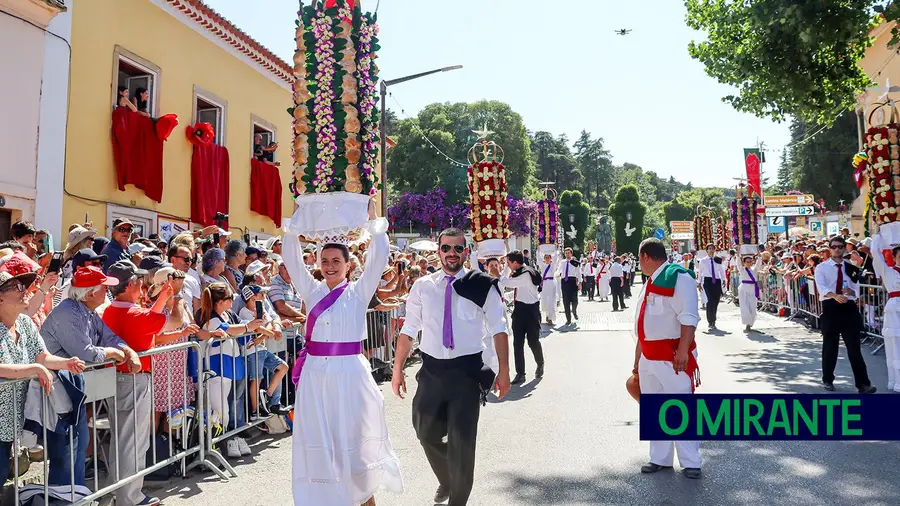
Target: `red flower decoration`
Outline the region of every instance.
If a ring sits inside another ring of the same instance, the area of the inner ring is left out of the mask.
[[[157,119],[155,126],[156,133],[159,139],[163,141],[167,140],[174,129],[178,124],[177,114],[167,114]]]
[[[195,145],[207,145],[211,143],[215,137],[215,132],[211,124],[204,122],[199,122],[194,125],[186,127],[186,134],[189,141]]]

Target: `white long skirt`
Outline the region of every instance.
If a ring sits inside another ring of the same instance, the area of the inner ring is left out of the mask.
[[[739,304],[742,324],[746,326],[751,326],[755,324],[757,317],[757,302],[758,300],[755,293],[755,286],[751,284],[747,284],[741,283],[738,293]]]
[[[557,290],[555,285],[558,283],[554,280],[546,283],[540,294],[540,307],[544,317],[544,319],[548,319],[553,323],[555,320],[557,301]]]
[[[610,277],[607,273],[599,276],[598,289],[598,294],[599,298],[603,299],[607,299],[610,294]]]
[[[884,324],[882,332],[888,373],[888,389],[896,392],[900,392],[900,298],[891,298],[885,306],[884,315]]]
[[[389,439],[385,418],[384,399],[370,372],[370,365],[362,355],[334,357],[307,357],[296,394],[293,435],[293,494],[295,506],[358,506],[364,503],[381,489],[399,493],[404,488],[398,459]]]

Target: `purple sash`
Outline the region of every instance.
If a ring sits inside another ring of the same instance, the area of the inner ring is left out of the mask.
[[[345,344],[343,343],[313,343],[312,338],[313,330],[318,317],[333,305],[338,299],[350,284],[344,284],[332,290],[312,308],[307,317],[306,326],[306,336],[307,346],[298,353],[292,373],[292,380],[295,386],[299,383],[300,377],[308,352],[312,351],[314,356],[332,356],[338,353],[326,353],[331,349],[326,345],[335,344]],[[320,347],[324,353],[318,353]],[[355,343],[358,348],[360,343]]]
[[[553,264],[548,264],[544,271],[542,275],[542,277],[541,288],[543,285],[543,281],[553,279],[552,277],[547,277],[547,274],[550,269],[552,265]]]
[[[742,283],[747,284],[754,284],[756,298],[759,299],[760,297],[760,290],[757,282],[755,278],[750,269],[745,268],[747,273],[750,278],[750,281],[744,280],[743,279]]]

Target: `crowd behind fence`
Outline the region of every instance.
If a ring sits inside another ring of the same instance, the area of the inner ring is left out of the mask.
[[[0,411],[12,410],[14,423],[12,441],[0,441],[0,448],[8,448],[9,477],[0,500],[0,506],[95,505],[105,496],[140,493],[143,479],[156,475],[159,479],[186,474],[196,468],[206,469],[224,480],[239,475],[222,450],[231,458],[247,455],[240,447],[235,455],[232,444],[255,427],[271,434],[287,432],[293,422],[294,386],[289,372],[283,375],[263,367],[250,345],[261,344],[291,368],[298,353],[305,345],[302,327],[287,328],[280,340],[258,338],[258,334],[188,342],[158,347],[139,354],[153,360],[184,353],[185,370],[154,366],[150,373],[129,374],[115,370],[111,361],[87,366],[77,403],[64,393],[63,379],[54,373],[54,391],[58,395],[45,395],[37,378],[0,380],[0,394],[11,390],[12,405],[0,404]],[[377,380],[390,380],[396,341],[403,323],[403,304],[384,310],[368,310],[363,352]],[[32,464],[27,448],[43,447],[43,458],[33,464],[41,465],[40,473],[31,472],[28,485],[22,479]],[[162,412],[156,411],[161,402],[170,408]],[[284,411],[269,410],[280,405]]]
[[[782,316],[795,321],[799,319],[811,328],[817,329],[822,312],[821,300],[813,276],[798,275],[788,276],[778,272],[759,273],[758,278],[760,290],[759,309]],[[869,345],[874,355],[884,346],[882,332],[884,321],[884,309],[889,295],[882,285],[859,284],[860,293],[858,299],[858,306],[862,317],[864,333],[863,344]],[[741,282],[738,274],[731,272],[729,278],[727,293],[734,303],[738,304],[738,289]]]

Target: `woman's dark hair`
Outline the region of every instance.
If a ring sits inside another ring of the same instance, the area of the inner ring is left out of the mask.
[[[148,105],[148,101],[141,98],[142,93],[149,91],[147,89],[142,87],[138,87],[135,91],[135,99],[137,103],[137,108],[141,111],[146,112],[147,107]]]
[[[897,246],[892,249],[892,256],[896,256],[898,252],[899,250],[900,252],[900,246]]]
[[[198,326],[203,326],[213,317],[215,310],[215,305],[221,301],[232,298],[227,286],[223,283],[215,282],[217,283],[211,283],[203,289],[201,296],[201,308],[196,312],[195,319]]]
[[[839,242],[842,246],[846,246],[846,241],[844,237],[840,235],[836,235],[832,237],[831,237],[828,242],[829,246],[835,242]]]
[[[38,232],[33,225],[29,222],[17,221],[12,225],[11,230],[11,234],[14,239],[17,239],[29,235],[34,235]]]
[[[117,95],[121,97],[123,92],[128,91],[128,88],[124,86],[118,86],[117,91]]]
[[[251,275],[245,275],[241,283],[240,288],[250,285],[254,284],[261,285],[261,280],[258,273],[255,273]]]
[[[345,245],[334,243],[328,243],[323,246],[322,252],[329,249],[336,249],[341,252],[345,262],[350,262],[350,255],[349,248]]]

